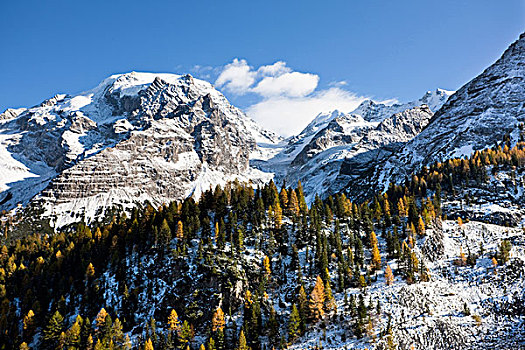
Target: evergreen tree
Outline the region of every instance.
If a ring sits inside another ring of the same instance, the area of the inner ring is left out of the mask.
[[[239,336],[239,344],[237,348],[237,350],[247,350],[251,349],[247,346],[246,338],[244,333],[242,329]]]
[[[283,187],[281,190],[280,195],[279,193],[280,203],[282,208],[287,208],[289,200],[288,199],[288,194],[286,190],[287,189]]]
[[[497,259],[500,264],[504,264],[509,261],[510,257],[510,252],[512,248],[512,244],[508,240],[504,240],[499,244],[498,248]]]
[[[299,208],[301,213],[305,214],[308,212],[308,208],[306,202],[303,189],[301,182],[302,181],[298,181],[297,191],[297,195],[299,204]]]
[[[216,350],[214,338],[213,340],[213,337],[210,337],[208,343],[208,350]],[[201,348],[204,349],[204,347],[205,346],[201,345]]]
[[[270,305],[269,317],[267,326],[268,330],[268,334],[269,344],[271,346],[275,346],[278,344],[279,340],[279,323],[276,317],[276,313],[272,305]]]
[[[395,344],[393,335],[392,328],[390,327],[388,327],[387,334],[387,338],[386,340],[387,350],[397,350],[397,345]]]
[[[306,321],[309,315],[309,307],[307,298],[306,293],[303,286],[301,285],[298,292],[297,301],[298,309],[300,317],[301,323],[301,331],[304,331],[306,327]]]
[[[161,244],[166,245],[168,244],[171,239],[171,230],[168,224],[166,219],[165,218],[162,222],[159,232],[159,239]]]
[[[216,350],[225,350],[225,339],[224,330],[222,329],[218,329],[216,332],[215,337],[216,341],[215,342],[215,346]]]
[[[324,291],[325,293],[325,309],[328,311],[337,311],[337,307],[333,295],[330,282],[330,278],[328,273],[328,269],[326,269],[326,273],[327,277],[326,279]]]
[[[275,229],[276,228],[280,228],[282,224],[282,210],[280,205],[278,201],[277,200],[274,204],[272,213],[272,217]]]
[[[48,324],[43,331],[43,345],[45,349],[55,349],[59,345],[60,337],[63,332],[64,328],[64,319],[62,315],[57,311],[56,311],[49,320]]]
[[[293,304],[292,309],[289,320],[288,327],[288,340],[289,342],[293,342],[300,334],[301,325],[301,321],[299,313],[297,308],[295,304]]]
[[[178,337],[179,349],[185,349],[187,345],[188,345],[192,338],[192,332],[190,324],[185,320],[184,319],[180,332],[178,333]]]
[[[116,346],[121,347],[123,347],[125,343],[125,339],[123,331],[123,327],[121,321],[117,317],[113,323],[111,330],[111,334],[112,340]]]
[[[66,333],[66,346],[70,349],[80,349],[81,347],[81,330],[83,321],[81,317],[79,316],[78,315],[74,323],[71,327]]]
[[[354,260],[356,264],[363,265],[364,261],[364,250],[362,240],[358,237],[356,237],[355,242],[355,251]]]

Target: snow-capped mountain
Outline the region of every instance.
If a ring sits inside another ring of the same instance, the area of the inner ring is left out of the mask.
[[[18,203],[26,204],[31,200],[41,203],[47,214],[62,224],[81,218],[88,219],[105,208],[115,205],[130,207],[137,202],[149,201],[157,205],[194,194],[198,196],[203,189],[235,179],[260,183],[274,178],[277,184],[302,182],[309,202],[317,195],[326,196],[345,189],[354,198],[367,196],[392,180],[398,181],[421,165],[491,146],[508,134],[516,142],[518,124],[524,122],[524,38],[523,34],[495,64],[456,92],[439,89],[427,92],[421,99],[402,104],[366,101],[350,113],[335,111],[318,115],[300,134],[285,140],[263,129],[232,105],[208,83],[191,77],[168,74],[130,73],[109,77],[94,89],[76,96],[58,95],[32,108],[5,111],[0,118],[0,210],[13,208]]]
[[[359,115],[365,120],[373,122],[379,122],[392,115],[409,109],[423,105],[427,105],[431,111],[436,112],[448,99],[456,91],[450,91],[438,88],[434,91],[427,91],[424,96],[417,100],[406,103],[396,103],[390,104],[374,102],[373,100],[367,100],[362,103],[351,113]]]
[[[497,61],[478,76],[460,88],[434,116],[425,130],[407,144],[403,150],[389,159],[382,169],[377,168],[376,173],[378,181],[385,185],[392,179],[399,180],[418,167],[438,161],[470,154],[477,150],[484,149],[502,141],[505,135],[509,135],[513,144],[517,141],[519,133],[519,124],[525,122],[525,33],[519,39],[510,46]]]
[[[274,173],[278,182],[296,183],[301,180],[309,201],[313,200],[316,194],[323,196],[335,193],[346,187],[352,179],[361,177],[370,172],[375,162],[384,159],[400,149],[402,145],[421,132],[432,116],[434,111],[440,108],[454,92],[440,89],[428,92],[420,99],[402,104],[391,104],[379,103],[369,100],[362,103],[357,109],[350,113],[336,111],[320,114],[298,135],[290,138],[281,151],[272,158],[264,161],[253,160],[252,164],[264,171]]]
[[[45,214],[61,225],[81,218],[87,220],[106,208],[116,205],[127,207],[146,200],[156,205],[198,194],[204,189],[236,179],[257,183],[268,181],[272,176],[249,167],[249,156],[260,154],[257,143],[272,144],[279,141],[279,137],[261,128],[228,102],[226,98],[208,83],[186,76],[132,72],[109,77],[94,89],[76,96],[58,95],[32,108],[6,111],[0,119],[0,209],[11,209],[18,203],[27,204],[30,200],[37,201],[45,208]]]

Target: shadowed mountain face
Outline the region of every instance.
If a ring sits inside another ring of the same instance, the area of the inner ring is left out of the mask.
[[[511,45],[497,61],[478,76],[460,88],[434,116],[427,127],[419,135],[409,142],[403,150],[389,159],[385,166],[385,170],[377,169],[376,174],[376,179],[380,179],[382,184],[386,184],[389,179],[398,180],[418,167],[438,161],[470,154],[475,151],[489,147],[502,140],[505,135],[510,134],[512,142],[516,142],[519,134],[519,124],[525,122],[525,34],[522,34],[518,40]]]
[[[519,139],[519,124],[525,122],[525,35],[521,35],[519,39],[508,48],[499,60],[452,95],[444,105],[430,118],[421,118],[421,122],[413,129],[407,128],[406,122],[411,123],[407,114],[404,118],[392,118],[388,125],[381,127],[383,131],[382,136],[378,135],[383,145],[376,150],[368,151],[356,157],[345,157],[338,176],[328,193],[334,193],[343,188],[352,199],[364,199],[386,188],[390,182],[399,182],[419,168],[434,162],[471,154],[475,151],[490,147],[503,140],[505,135],[509,135],[513,144]],[[387,135],[395,135],[404,130],[409,131],[402,142],[393,142],[389,145]]]

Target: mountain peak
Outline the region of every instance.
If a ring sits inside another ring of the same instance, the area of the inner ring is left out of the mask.
[[[193,195],[198,196],[209,187],[235,180],[257,183],[268,182],[271,176],[250,167],[249,161],[253,154],[260,153],[257,142],[273,143],[279,140],[276,135],[259,127],[241,111],[230,104],[227,99],[210,84],[187,75],[130,72],[109,76],[96,87],[75,96],[57,95],[28,110],[8,110],[2,114],[2,129],[0,133],[0,175],[0,205],[0,209],[12,209],[19,203],[35,203],[45,209],[47,215],[59,227],[81,216],[87,223],[99,212],[115,205],[128,209],[138,202],[148,201],[156,205]]]
[[[436,112],[448,99],[455,92],[438,88],[432,91],[430,90],[425,93],[420,99],[404,103],[396,103],[390,104],[390,103],[374,101],[370,99],[363,101],[356,109],[351,112],[351,114],[356,114],[361,116],[366,120],[372,122],[380,122],[394,114],[425,104],[429,107],[432,112]]]

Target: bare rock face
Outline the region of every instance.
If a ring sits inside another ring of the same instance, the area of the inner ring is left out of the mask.
[[[326,150],[335,147],[352,145],[361,140],[366,131],[370,130],[372,125],[366,123],[364,119],[358,115],[352,115],[340,114],[331,120],[324,129],[320,130],[295,158],[292,162],[292,165],[297,166],[303,165],[316,156]]]
[[[340,173],[336,182],[338,185],[337,191],[346,188],[350,196],[355,199],[361,199],[374,194],[374,186],[370,184],[371,175],[378,169],[382,169],[384,163],[386,159],[403,149],[407,142],[420,133],[429,122],[433,115],[432,111],[425,105],[397,113],[382,121],[377,127],[366,134],[361,141],[361,142],[353,148],[357,151],[354,156],[345,158],[342,164]]]
[[[430,261],[436,261],[443,257],[445,249],[444,244],[444,234],[442,228],[442,224],[441,219],[437,218],[432,223],[432,229],[427,231],[427,236],[424,243],[421,248],[423,255]]]
[[[10,157],[3,167],[10,167],[20,177],[20,181],[3,184],[0,200],[11,196],[3,202],[0,209],[10,209],[19,202],[32,202],[47,209],[46,213],[58,226],[82,219],[87,221],[112,206],[130,207],[139,202],[148,201],[155,205],[181,199],[227,181],[237,179],[256,183],[270,180],[271,176],[249,167],[250,153],[257,149],[256,139],[264,139],[270,143],[278,140],[276,136],[259,128],[209,84],[186,76],[129,73],[108,78],[95,89],[74,97],[58,95],[36,107],[30,109],[13,118],[8,118],[0,127],[3,136],[0,146],[6,149]]]

